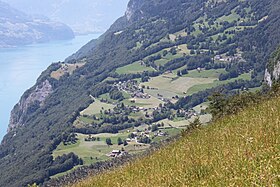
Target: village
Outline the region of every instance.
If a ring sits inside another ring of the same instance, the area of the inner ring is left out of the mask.
[[[113,150],[107,154],[105,155],[113,158],[125,156],[129,155],[129,152],[125,150],[125,147],[128,145],[132,145],[135,147],[144,147],[147,145],[152,143],[152,139],[156,138],[157,137],[163,138],[167,138],[169,134],[166,132],[162,132],[159,128],[160,125],[161,127],[161,124],[157,124],[150,127],[148,128],[150,129],[138,130],[134,131],[130,133],[130,130],[127,130],[127,133],[129,133],[128,137],[122,142],[124,146],[121,150]]]
[[[151,97],[152,96],[144,92],[145,87],[146,89],[157,90],[157,88],[152,88],[143,86],[139,86],[138,82],[135,80],[130,80],[126,81],[120,82],[114,84],[114,88],[115,87],[120,91],[126,92],[130,95],[132,99],[130,100],[131,104],[137,102],[134,100],[139,99],[150,99]],[[147,111],[159,111],[164,107],[163,103],[158,106],[150,108],[134,105],[128,106],[128,109],[135,113],[140,112],[145,112],[145,116],[149,118],[150,116]],[[193,109],[187,110],[181,109],[176,113],[181,115],[179,116],[181,117],[185,117],[185,119],[189,119],[194,116],[198,116],[198,115]],[[167,98],[163,98],[165,97],[159,93],[158,92],[157,97],[157,98],[165,103],[167,103],[171,102],[171,100]],[[176,96],[178,97],[172,97],[172,99],[176,100],[180,97]],[[200,68],[196,71],[202,71]],[[185,94],[185,93],[186,92],[182,93]]]
[[[238,53],[233,56],[219,55],[217,55],[215,56],[214,59],[215,62],[222,62],[227,63],[238,62],[245,61],[243,57],[242,58],[242,53]]]

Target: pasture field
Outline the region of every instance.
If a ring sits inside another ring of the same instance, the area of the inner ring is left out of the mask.
[[[106,110],[113,109],[115,106],[111,104],[101,102],[99,99],[94,99],[94,102],[93,103],[89,105],[89,107],[82,111],[81,114],[82,115],[92,115],[99,114],[101,110]]]
[[[209,104],[209,102],[205,102],[201,104],[196,106],[193,108],[195,111],[195,112],[200,113],[202,109],[204,110],[208,108]]]
[[[137,98],[129,99],[130,102],[134,100],[136,105],[141,106],[146,109],[152,108],[154,107],[158,107],[160,103],[161,104],[164,104],[164,102],[155,97],[152,96],[148,99]]]
[[[84,163],[84,165],[89,165],[100,161],[104,161],[109,159],[111,158],[105,155],[109,153],[113,150],[120,150],[124,147],[125,150],[132,154],[138,153],[148,148],[150,146],[148,145],[143,145],[138,147],[134,147],[135,143],[130,143],[126,146],[121,145],[117,145],[117,140],[119,137],[124,140],[128,137],[128,133],[120,133],[116,134],[104,133],[105,134],[90,135],[93,137],[99,137],[101,141],[85,141],[85,138],[89,137],[88,136],[83,134],[78,134],[78,140],[76,144],[67,145],[63,145],[63,143],[61,143],[53,153],[54,158],[55,158],[64,154],[67,154],[72,152],[79,156],[79,157],[83,159]],[[109,146],[106,143],[106,138],[110,138],[112,141],[113,145]]]
[[[145,65],[141,65],[140,62],[134,62],[134,63],[124,66],[125,67],[121,67],[117,69],[116,68],[116,73],[121,74],[132,74],[141,73],[145,71],[154,71],[154,69],[150,67],[146,67]]]
[[[185,75],[183,75],[183,77],[200,78],[214,78],[218,79],[220,75],[220,74],[225,73],[226,73],[225,69],[213,69],[209,70],[203,70],[200,72],[196,70],[193,70],[189,71],[189,73]],[[175,74],[178,71],[174,71]]]
[[[216,80],[211,83],[203,84],[198,84],[193,86],[187,91],[187,95],[191,95],[200,91],[202,91],[206,89],[212,88],[217,86],[225,84],[236,81],[237,80],[241,79],[245,80],[249,80],[251,79],[251,75],[250,73],[246,73],[241,75],[236,78],[231,79],[223,81]]]
[[[52,78],[59,80],[64,74],[69,73],[70,75],[77,69],[85,65],[85,63],[80,63],[72,64],[66,63],[64,64],[65,63],[61,64],[61,67],[57,70],[52,72],[51,75]]]
[[[200,78],[180,77],[175,76],[177,75],[171,74],[166,74],[151,78],[149,82],[143,83],[140,84],[140,86],[144,85],[147,88],[149,85],[150,89],[145,89],[145,92],[155,97],[159,97],[159,95],[161,95],[165,98],[171,99],[173,97],[177,95],[180,96],[184,95],[184,92],[186,92],[192,87],[196,85],[213,83],[216,79],[214,78]]]
[[[139,98],[131,98],[128,94],[126,98],[125,96],[125,98],[122,102],[124,105],[129,106],[133,106],[142,107],[146,109],[147,109],[159,106],[159,104],[164,103],[164,102],[157,98],[153,96],[152,95],[149,99]]]
[[[187,46],[187,44],[181,44],[183,45],[179,45],[178,48],[178,53],[183,54],[190,55],[190,51]]]
[[[118,79],[112,77],[108,77],[101,82],[103,82],[110,81],[114,81]]]
[[[162,54],[164,50],[168,50],[166,49],[165,49],[155,54],[161,54],[162,56],[162,58],[158,60],[155,61],[155,64],[158,66],[162,66],[164,65],[171,60],[182,57],[183,56],[183,52],[181,51],[184,50],[187,52],[187,49],[183,49],[185,48],[183,47],[182,46],[182,50],[181,49],[177,54],[173,55],[169,52],[166,56],[163,56]],[[170,48],[167,49],[170,50]]]
[[[164,128],[185,128],[198,117],[194,116],[192,117],[190,117],[192,118],[187,120],[183,119],[182,120],[180,119],[176,120],[176,119],[172,121],[173,120],[165,119],[160,121],[155,124],[159,124],[163,123],[164,125],[163,129]],[[200,115],[199,118],[200,122],[204,124],[209,123],[207,122],[211,121],[212,116],[210,114],[206,114],[204,115]]]
[[[241,19],[240,15],[239,15],[234,11],[233,10],[231,14],[227,16],[225,15],[217,19],[218,22],[225,22],[226,21],[230,23],[239,19],[240,17]]]

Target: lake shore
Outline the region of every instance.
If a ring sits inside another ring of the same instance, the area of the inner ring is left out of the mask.
[[[78,50],[84,45],[91,40],[98,38],[101,34],[91,34],[87,35],[77,36],[73,40],[56,41],[40,44],[35,44],[22,47],[13,48],[7,49],[0,49],[0,118],[0,141],[6,133],[9,121],[10,113],[13,107],[19,100],[22,94],[28,89],[34,85],[41,72],[45,70],[51,63],[55,62],[62,61],[74,53]]]

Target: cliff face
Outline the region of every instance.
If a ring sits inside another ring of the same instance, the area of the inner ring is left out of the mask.
[[[134,16],[135,18],[136,14],[140,15],[140,18],[142,13],[143,15],[143,10],[142,12],[141,8],[143,4],[141,1],[137,0],[132,0],[134,1],[130,1],[127,8],[125,15],[128,21],[130,21]]]
[[[32,113],[44,104],[45,99],[53,92],[53,88],[48,80],[46,80],[39,85],[38,85],[33,89],[32,89],[28,92],[21,98],[19,102],[14,108],[11,113],[10,122],[8,128],[8,132],[9,132],[15,129],[20,126],[23,126],[25,122],[26,116]]]
[[[264,81],[271,87],[274,81],[279,81],[280,77],[280,48],[279,48],[273,53],[272,57],[269,62],[265,71]]]
[[[53,40],[57,40],[70,39],[74,37],[73,31],[69,27],[62,23],[52,21],[46,18],[34,18],[26,14],[15,9],[7,4],[0,1],[0,48],[17,46],[35,43],[46,42]]]

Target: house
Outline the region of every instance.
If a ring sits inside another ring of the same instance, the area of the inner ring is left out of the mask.
[[[112,157],[118,157],[121,153],[121,151],[119,150],[113,150],[110,154],[109,152],[109,156]]]
[[[127,138],[126,140],[127,142],[131,142],[133,140],[131,138]]]
[[[160,132],[158,135],[158,136],[163,137],[163,136],[167,136],[167,133],[165,132]]]
[[[114,158],[124,156],[128,154],[126,151],[114,150],[112,152],[107,155],[108,156]]]

